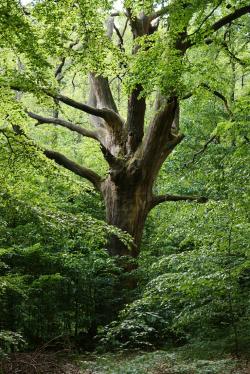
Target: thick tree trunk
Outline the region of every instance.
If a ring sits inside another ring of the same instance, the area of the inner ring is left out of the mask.
[[[117,236],[114,235],[110,238],[108,248],[110,255],[115,256],[121,256],[128,255],[136,258],[139,254],[140,245],[143,231],[151,200],[151,189],[147,184],[133,180],[133,177],[126,175],[118,182],[113,181],[110,176],[104,181],[102,188],[106,209],[106,219],[108,224],[115,226],[128,233],[133,237],[133,244],[130,250]]]

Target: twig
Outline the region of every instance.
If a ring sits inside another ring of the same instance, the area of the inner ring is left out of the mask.
[[[196,157],[203,153],[204,153],[208,146],[216,137],[216,135],[215,135],[211,137],[204,145],[199,151],[194,154],[192,160],[191,160],[183,165],[185,166],[183,167],[186,167],[191,164],[195,162]]]
[[[212,10],[203,20],[197,29],[192,33],[188,35],[188,37],[192,36],[200,30],[201,28],[211,15],[213,15],[213,14],[218,7],[222,4],[222,0],[212,9]]]

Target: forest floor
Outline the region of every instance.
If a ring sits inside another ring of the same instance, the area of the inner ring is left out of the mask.
[[[157,352],[139,353],[141,352],[133,353],[108,354],[97,356],[85,356],[79,357],[77,361],[80,368],[79,374],[250,374],[250,363],[245,359],[240,359],[240,360],[230,356],[221,358],[209,359],[193,359],[183,356],[180,352],[155,351]]]
[[[87,354],[73,355],[61,352],[58,357],[55,353],[41,352],[37,351],[29,353],[18,353],[14,355],[8,360],[0,362],[0,374],[13,374],[17,373],[24,374],[122,374],[250,374],[250,361],[246,357],[238,359],[230,355],[215,355],[210,352],[205,354],[198,351],[196,347],[193,351],[189,349],[177,349],[173,351],[165,351],[161,350],[153,352],[125,351],[115,353],[97,354]]]

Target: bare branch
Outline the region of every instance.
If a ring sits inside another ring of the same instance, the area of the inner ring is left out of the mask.
[[[151,209],[160,204],[164,202],[171,201],[194,201],[200,203],[205,203],[209,200],[205,197],[201,196],[183,195],[173,195],[165,194],[167,195],[154,196],[151,201],[150,208]]]
[[[216,135],[215,135],[211,137],[204,145],[199,151],[194,154],[192,160],[186,163],[185,164],[184,166],[186,167],[195,161],[196,157],[203,153],[204,153],[207,148],[209,144],[213,142],[214,139],[215,141]]]
[[[150,34],[149,33],[150,27],[150,18],[143,12],[138,16],[137,17],[133,15],[131,10],[132,9],[128,8],[126,10],[130,25],[134,41],[137,37]],[[138,51],[140,47],[138,45],[134,45],[132,53],[134,54]]]
[[[116,131],[118,131],[123,127],[124,121],[117,112],[113,110],[106,107],[99,108],[88,105],[77,101],[64,95],[52,93],[46,89],[41,89],[44,93],[55,100],[62,102],[67,105],[82,111],[93,116],[99,117],[103,119],[110,128]],[[12,84],[10,88],[16,91],[25,91],[23,89]],[[105,95],[100,95],[100,97],[104,98],[103,103],[108,105],[108,97],[105,98]],[[32,90],[26,90],[28,92],[32,92]],[[99,77],[102,78],[104,77]]]
[[[39,115],[32,112],[27,112],[28,116],[36,120],[41,124],[50,124],[59,125],[66,128],[70,130],[78,133],[86,137],[92,138],[93,139],[98,140],[98,135],[96,132],[88,130],[72,123],[68,121],[62,119],[51,117],[53,118],[47,118]]]
[[[76,88],[75,80],[77,73],[76,71],[73,76],[71,81],[73,89],[74,92]]]
[[[202,83],[200,86],[204,88],[222,100],[224,104],[226,109],[230,115],[231,116],[232,116],[232,112],[230,108],[227,100],[225,96],[216,90],[211,89],[208,84]]]
[[[67,157],[60,153],[52,150],[44,150],[44,153],[46,157],[50,159],[55,161],[58,165],[62,166],[67,169],[71,171],[77,175],[82,177],[90,181],[99,192],[102,179],[99,175],[90,169],[84,167],[67,158]]]
[[[114,18],[112,17],[108,17],[108,19],[106,21],[106,34],[110,40],[112,38],[114,26]]]
[[[123,37],[124,37],[127,27],[129,20],[130,19],[126,18],[126,22],[125,23],[124,28],[121,34],[122,36]]]
[[[118,11],[115,11],[111,13],[110,16],[112,17],[116,17],[122,15],[123,15],[123,13]]]
[[[104,108],[96,108],[94,107],[77,101],[64,95],[52,93],[53,92],[46,90],[48,89],[41,89],[44,93],[55,100],[57,100],[69,106],[77,109],[94,116],[99,117],[105,120],[110,127],[118,126],[122,126],[123,125],[123,121],[121,117],[114,111],[110,109]],[[16,91],[20,91],[21,92],[25,91],[24,89],[14,85],[11,85],[10,88]],[[31,90],[27,90],[27,92],[32,92]]]
[[[57,67],[55,71],[55,77],[59,83],[62,80],[63,76],[62,71],[65,65],[66,61],[66,56],[62,56],[64,57],[61,57],[61,61]],[[73,41],[70,43],[68,48],[71,49],[78,44],[79,40],[75,40],[77,41]]]
[[[91,83],[90,78],[89,76],[90,86],[88,101],[88,105],[93,107],[96,108],[97,106],[97,101],[92,84]],[[105,127],[102,119],[96,116],[92,115],[89,116],[91,124],[98,129]]]

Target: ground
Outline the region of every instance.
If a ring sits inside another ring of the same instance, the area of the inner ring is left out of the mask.
[[[89,354],[73,355],[67,351],[58,353],[37,351],[29,353],[20,353],[13,355],[11,360],[7,360],[0,362],[0,374],[105,374],[250,374],[250,361],[245,357],[237,358],[231,355],[227,355],[212,357],[211,353],[197,357],[197,348],[193,351],[189,349],[180,349],[173,351],[166,351],[162,350],[153,352],[127,351],[113,353],[99,354]]]
[[[183,358],[182,354],[177,352],[155,351],[157,352],[143,353],[138,352],[133,354],[129,353],[127,355],[123,352],[122,354],[109,354],[98,356],[91,356],[81,357],[78,362],[80,367],[84,370],[79,372],[82,374],[250,374],[250,367],[246,360],[238,360],[232,357],[228,357],[213,359],[193,359]]]

